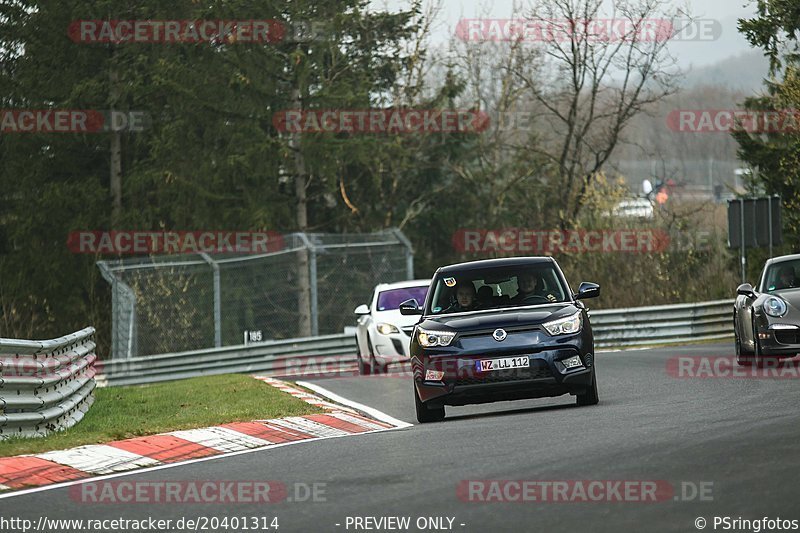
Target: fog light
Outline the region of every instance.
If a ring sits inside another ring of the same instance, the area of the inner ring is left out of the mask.
[[[428,369],[426,370],[425,381],[441,381],[444,376],[444,371],[440,371]]]
[[[568,358],[561,361],[565,368],[568,369],[583,366],[580,356],[574,356],[569,358]]]
[[[769,333],[765,333],[759,332],[758,335],[759,339],[764,340],[771,338]]]

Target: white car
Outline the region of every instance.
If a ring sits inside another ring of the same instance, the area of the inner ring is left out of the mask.
[[[409,348],[412,331],[420,317],[400,315],[399,304],[410,299],[416,299],[421,306],[424,302],[429,288],[430,280],[413,280],[403,282],[379,284],[375,288],[369,305],[363,304],[357,307],[354,312],[358,317],[356,331],[357,353],[359,372],[363,375],[384,373],[388,364],[409,360]]]

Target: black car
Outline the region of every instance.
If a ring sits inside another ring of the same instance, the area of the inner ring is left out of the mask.
[[[741,365],[756,365],[761,366],[768,361],[797,355],[800,351],[800,278],[796,275],[800,268],[800,255],[787,255],[767,260],[756,288],[746,283],[737,287],[737,297],[734,307],[734,325],[737,362]]]
[[[576,396],[578,405],[593,405],[598,403],[593,336],[585,307],[580,300],[599,296],[599,285],[592,283],[582,283],[577,294],[573,293],[556,261],[550,257],[523,257],[477,261],[442,267],[435,273],[423,308],[413,299],[400,305],[401,314],[422,314],[412,334],[410,351],[417,419],[422,423],[442,420],[445,416],[445,404],[454,406],[499,401],[558,396],[569,393]]]

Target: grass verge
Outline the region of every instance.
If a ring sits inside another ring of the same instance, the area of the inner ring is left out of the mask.
[[[40,438],[13,438],[0,441],[0,457],[44,452],[177,430],[204,427],[232,422],[293,416],[323,412],[322,410],[247,375],[230,374],[143,385],[95,389],[95,402],[82,421],[70,429]]]

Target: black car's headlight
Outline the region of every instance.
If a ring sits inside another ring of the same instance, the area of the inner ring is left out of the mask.
[[[763,308],[766,314],[773,317],[780,317],[786,314],[788,310],[787,304],[781,299],[777,297],[773,296],[767,299],[763,304]]]
[[[582,314],[580,311],[570,316],[542,324],[549,334],[554,336],[572,334],[580,332],[582,328]]]
[[[417,338],[420,344],[425,347],[448,346],[455,336],[454,332],[437,331],[427,330],[418,327],[417,332]]]

